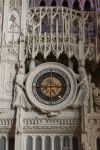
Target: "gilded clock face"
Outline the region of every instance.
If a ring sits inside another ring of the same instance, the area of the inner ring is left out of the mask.
[[[33,93],[39,102],[44,103],[42,104],[53,105],[63,102],[61,101],[64,101],[65,97],[67,97],[69,95],[71,87],[70,82],[68,77],[65,73],[58,69],[52,68],[48,68],[50,69],[46,69],[42,71],[35,77],[33,81],[33,85],[32,87]]]
[[[62,87],[60,80],[55,77],[51,76],[53,75],[51,73],[50,76],[44,79],[41,84],[41,89],[42,93],[48,97],[54,97],[60,94]]]

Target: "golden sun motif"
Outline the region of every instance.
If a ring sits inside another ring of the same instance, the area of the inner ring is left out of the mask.
[[[62,87],[61,82],[55,77],[51,76],[46,78],[42,81],[41,86],[41,90],[45,96],[46,95],[48,97],[54,97],[58,95],[58,97],[62,89]]]

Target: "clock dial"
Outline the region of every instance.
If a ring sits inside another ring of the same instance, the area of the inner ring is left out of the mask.
[[[33,93],[39,102],[44,103],[42,104],[53,105],[58,104],[64,101],[67,96],[68,98],[68,96],[70,92],[71,87],[70,82],[68,77],[65,73],[58,69],[54,68],[48,68],[50,69],[46,69],[42,71],[34,78],[33,83],[33,89],[32,87]]]
[[[49,97],[53,97],[59,95],[59,94],[61,91],[62,87],[61,83],[57,78],[52,76],[52,75],[51,73],[49,78],[48,76],[46,79],[44,79],[41,85],[41,90],[43,93],[45,95]]]
[[[73,101],[76,95],[77,91],[77,83],[72,70],[67,67],[61,64],[53,62],[47,62],[49,63],[44,63],[38,66],[31,71],[28,76],[26,82],[26,91],[27,97],[30,101],[31,104],[33,104],[33,106],[39,109],[44,112],[52,112],[61,110],[65,108],[70,105],[71,101]]]

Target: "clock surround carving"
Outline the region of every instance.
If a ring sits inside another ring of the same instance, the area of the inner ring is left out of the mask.
[[[38,66],[30,72],[27,78],[26,83],[26,93],[29,100],[34,106],[42,111],[50,112],[59,111],[60,111],[68,106],[68,103],[75,98],[77,90],[77,84],[75,76],[74,78],[74,73],[67,67],[61,64],[53,62],[47,62],[49,63],[44,63]]]

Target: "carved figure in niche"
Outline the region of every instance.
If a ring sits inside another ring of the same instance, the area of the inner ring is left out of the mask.
[[[87,106],[87,104],[88,100],[87,100],[89,96],[89,88],[87,76],[86,72],[84,67],[80,67],[79,70],[79,75],[77,75],[77,80],[79,81],[78,88],[76,96],[75,105],[78,105],[76,104],[81,105],[82,105],[82,104]]]
[[[97,107],[100,107],[100,89],[98,87],[96,87],[96,85],[94,83],[92,83],[92,96],[93,96],[93,102]],[[99,108],[100,109],[100,108]],[[97,110],[97,109],[96,109]],[[100,111],[100,110],[99,111]]]
[[[14,11],[11,15],[10,18],[10,29],[8,30],[15,31],[19,31],[20,26],[19,23],[20,25],[19,18],[18,14]]]
[[[18,71],[16,77],[14,91],[13,108],[14,107],[18,107],[16,108],[20,107],[30,109],[30,105],[27,100],[25,93],[24,82],[25,78],[24,80],[24,69],[23,65],[18,67]]]

